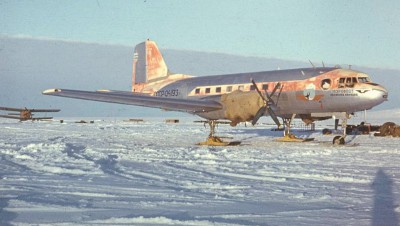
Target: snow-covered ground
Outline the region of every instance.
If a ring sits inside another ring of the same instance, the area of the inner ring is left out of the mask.
[[[77,124],[68,119],[62,124],[58,122],[20,122],[0,119],[0,225],[374,225],[398,225],[400,217],[400,138],[376,137],[372,135],[348,136],[349,145],[338,147],[330,145],[333,135],[325,136],[320,132],[325,126],[317,125],[317,130],[313,132],[294,131],[299,136],[316,138],[314,142],[300,143],[279,143],[274,140],[283,133],[270,131],[273,126],[261,125],[256,127],[240,125],[233,128],[228,125],[218,125],[217,134],[242,141],[242,145],[230,147],[210,147],[194,145],[206,138],[209,130],[200,123],[194,123],[195,118],[188,117],[177,124],[165,124],[162,119],[145,119],[144,123],[125,122],[121,119],[96,120],[93,124]]]

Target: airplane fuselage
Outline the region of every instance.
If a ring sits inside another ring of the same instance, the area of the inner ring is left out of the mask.
[[[255,81],[259,89],[263,92],[272,92],[273,89],[277,89],[272,98],[277,104],[275,111],[278,116],[283,117],[288,117],[293,114],[302,115],[310,117],[310,114],[342,112],[351,113],[369,109],[387,100],[387,93],[386,89],[379,85],[371,82],[369,76],[364,73],[356,71],[337,68],[309,68],[248,73],[195,77],[179,80],[166,85],[157,91],[153,93],[154,96],[185,99],[204,99],[213,100],[220,103],[232,96],[231,100],[227,101],[233,106],[235,101],[242,108],[248,107],[256,109],[262,104],[262,100],[256,92],[251,80]],[[231,116],[225,109],[209,112],[196,112],[196,114],[207,119],[228,119],[234,121],[250,120],[252,118],[244,118],[241,116]],[[241,92],[240,98],[236,99],[233,94]],[[252,106],[246,106],[247,100],[251,102]],[[255,111],[252,109],[247,109],[250,111]]]

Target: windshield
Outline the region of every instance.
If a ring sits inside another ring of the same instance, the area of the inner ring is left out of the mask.
[[[365,83],[370,81],[371,80],[367,77],[359,77],[358,80],[360,83]]]

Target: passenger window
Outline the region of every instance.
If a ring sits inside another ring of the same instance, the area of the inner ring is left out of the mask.
[[[195,94],[199,94],[200,92],[200,88],[198,88],[195,90]]]
[[[232,92],[232,86],[227,86],[226,88],[226,92]]]
[[[244,86],[242,85],[241,85],[238,87],[238,91],[239,90],[243,91],[244,90]]]
[[[216,87],[216,93],[221,93],[221,87]]]
[[[255,90],[256,89],[254,85],[251,85],[250,88],[250,90]]]
[[[356,77],[354,77],[352,78],[353,82],[353,83],[357,83],[358,82]]]
[[[210,88],[206,88],[205,91],[206,94],[210,93]]]
[[[321,81],[321,87],[323,90],[327,90],[330,89],[331,85],[331,80],[329,79],[325,79]]]

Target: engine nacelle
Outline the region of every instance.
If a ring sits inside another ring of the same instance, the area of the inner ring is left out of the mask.
[[[223,106],[224,117],[231,121],[231,126],[236,126],[238,123],[252,120],[258,111],[264,104],[263,100],[257,92],[245,92],[238,90],[228,94],[223,94],[221,97],[221,102]]]

